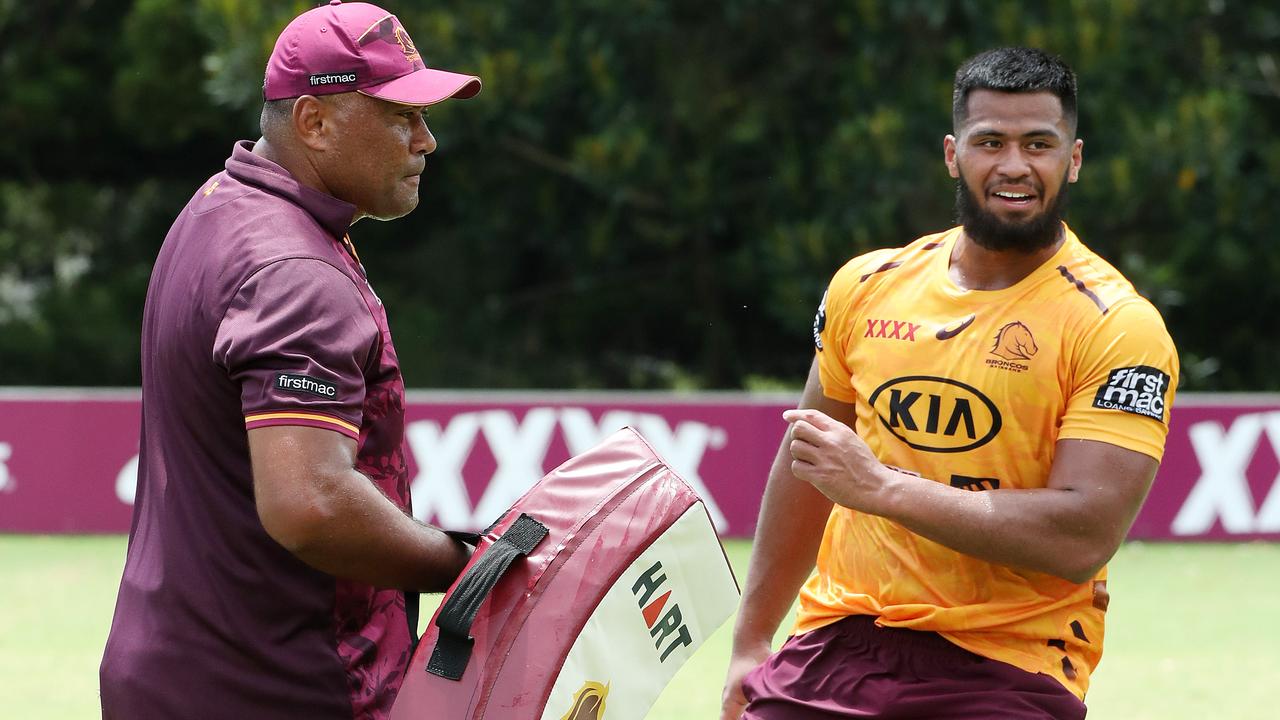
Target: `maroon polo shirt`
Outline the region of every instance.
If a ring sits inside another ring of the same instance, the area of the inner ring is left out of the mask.
[[[138,484],[126,562],[100,674],[105,718],[382,718],[389,710],[410,657],[411,641],[403,593],[339,579],[309,567],[267,536],[256,511],[246,429],[275,425],[305,425],[339,432],[358,441],[357,467],[394,502],[408,510],[409,493],[403,445],[403,383],[383,308],[345,237],[355,206],[302,186],[280,166],[252,154],[251,142],[240,142],[220,172],[199,189],[171,227],[153,269],[146,301],[142,339],[143,411]]]

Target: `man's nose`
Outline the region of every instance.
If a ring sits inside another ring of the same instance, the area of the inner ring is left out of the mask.
[[[1001,155],[996,169],[1002,176],[1013,178],[1025,177],[1030,174],[1031,168],[1026,154],[1022,148],[1015,146],[1007,147]]]
[[[415,130],[412,151],[416,154],[421,154],[428,155],[434,152],[437,147],[437,142],[434,136],[429,129],[424,121],[420,121],[419,125]]]

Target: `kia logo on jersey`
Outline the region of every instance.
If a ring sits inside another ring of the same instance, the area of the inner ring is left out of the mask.
[[[875,410],[883,426],[892,434],[914,449],[931,452],[950,453],[973,450],[991,441],[999,433],[1002,423],[1001,415],[995,404],[975,387],[951,379],[931,376],[907,376],[886,381],[870,395],[869,403]]]

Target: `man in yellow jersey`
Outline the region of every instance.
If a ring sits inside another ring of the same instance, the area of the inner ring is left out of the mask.
[[[1036,49],[1002,48],[980,54],[959,67],[954,85],[953,133],[944,139],[944,164],[956,180],[959,227],[855,258],[835,273],[813,327],[816,353],[799,409],[784,414],[790,425],[768,480],[726,684],[722,718],[1083,718],[1089,678],[1101,655],[1107,595],[1105,567],[1136,516],[1160,462],[1178,371],[1176,351],[1157,311],[1113,267],[1085,247],[1061,219],[1068,186],[1079,178],[1083,143],[1076,136],[1076,79],[1063,61]],[[793,636],[772,655],[770,639],[799,591],[799,611]]]

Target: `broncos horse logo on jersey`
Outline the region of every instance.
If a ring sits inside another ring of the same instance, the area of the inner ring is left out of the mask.
[[[1015,321],[1004,325],[997,333],[993,347],[990,353],[1006,360],[1028,360],[1039,351],[1031,331],[1024,323]]]

